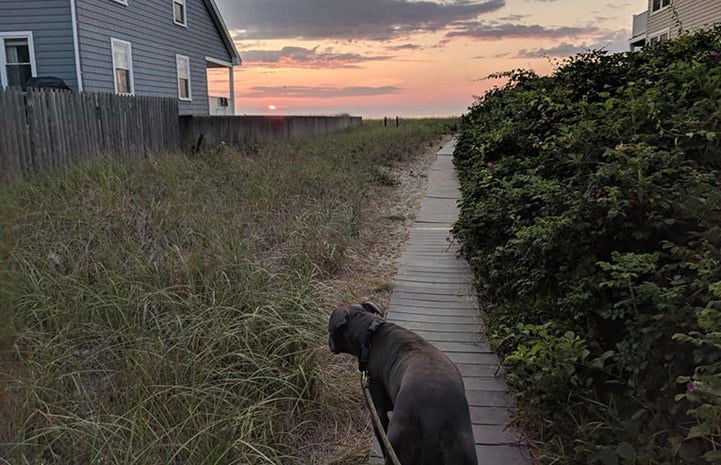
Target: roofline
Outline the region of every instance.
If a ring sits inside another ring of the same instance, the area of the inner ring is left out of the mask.
[[[206,5],[217,28],[221,34],[221,37],[230,55],[232,64],[235,65],[242,65],[242,59],[236,48],[231,36],[216,4],[214,0],[203,0]]]

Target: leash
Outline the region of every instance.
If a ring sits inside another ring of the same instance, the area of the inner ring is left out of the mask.
[[[401,465],[400,461],[395,453],[384,429],[379,416],[372,399],[368,386],[368,364],[372,347],[371,340],[375,332],[383,326],[386,322],[379,320],[374,320],[368,327],[365,338],[362,344],[359,359],[359,368],[361,384],[361,388],[364,394],[366,405],[371,414],[374,429],[383,444],[385,452],[388,456],[392,465]]]
[[[368,377],[366,372],[361,372],[361,387],[364,394],[366,405],[371,414],[371,418],[375,429],[382,442],[387,455],[393,465],[401,465],[400,461],[395,453],[391,444],[383,427],[379,416],[372,399],[368,386]]]

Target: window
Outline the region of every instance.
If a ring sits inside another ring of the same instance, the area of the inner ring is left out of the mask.
[[[654,12],[670,6],[671,2],[671,0],[652,0],[652,7],[651,11]]]
[[[173,0],[173,7],[174,23],[181,26],[187,26],[186,17],[186,0]]]
[[[131,43],[114,38],[111,39],[112,47],[115,90],[116,94],[134,94],[134,82],[132,62],[132,56]]]
[[[655,47],[669,41],[670,37],[670,30],[666,30],[666,31],[659,33],[654,34],[649,36],[649,47]]]
[[[177,72],[178,82],[178,91],[179,99],[182,100],[188,101],[192,100],[190,70],[190,62],[188,57],[180,55],[176,55]]]
[[[17,33],[0,33],[0,85],[5,87],[10,86],[23,86],[28,79],[36,76],[32,32],[19,32]]]

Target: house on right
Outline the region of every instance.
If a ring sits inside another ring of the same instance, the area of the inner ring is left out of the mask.
[[[652,46],[657,45],[677,36],[679,32],[679,28],[690,31],[706,27],[721,21],[721,0],[648,0],[648,6],[646,10],[633,16],[633,23],[632,36],[629,41],[630,50],[634,51],[647,45]]]

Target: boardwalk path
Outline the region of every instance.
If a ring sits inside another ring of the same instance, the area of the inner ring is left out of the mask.
[[[449,229],[458,216],[457,201],[460,195],[452,159],[454,143],[451,142],[440,150],[430,173],[427,190],[418,215],[411,229],[409,241],[401,258],[389,309],[389,321],[413,330],[441,349],[458,367],[462,374],[470,407],[479,465],[528,465],[524,449],[518,445],[518,440],[505,429],[512,402],[502,378],[496,377],[498,360],[483,339],[478,306],[471,287],[471,270],[465,261],[456,258],[457,247],[449,241]],[[371,463],[382,463],[379,445],[375,442],[371,451]]]

